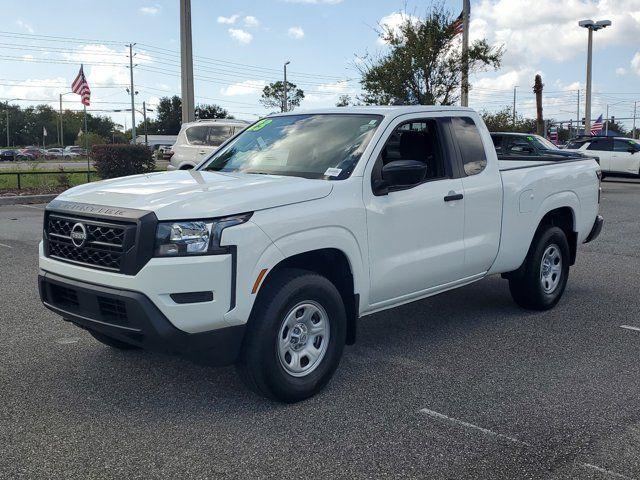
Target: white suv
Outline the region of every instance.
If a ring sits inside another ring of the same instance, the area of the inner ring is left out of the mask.
[[[213,152],[226,140],[242,130],[248,125],[247,121],[232,119],[207,119],[183,124],[176,141],[172,148],[173,154],[166,170],[179,170],[190,169],[196,166],[208,155]]]
[[[587,154],[595,154],[599,157],[599,161],[602,171],[603,176],[609,174],[627,174],[640,175],[640,143],[636,140],[624,137],[584,137],[571,140],[567,145],[566,150]]]

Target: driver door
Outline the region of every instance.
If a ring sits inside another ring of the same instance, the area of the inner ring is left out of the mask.
[[[454,171],[450,140],[445,133],[448,129],[447,119],[429,118],[412,118],[406,116],[398,120],[387,129],[385,142],[372,169],[365,171],[364,198],[366,210],[370,267],[370,289],[369,304],[374,308],[419,296],[435,288],[460,279],[464,276],[464,202],[462,180]],[[381,177],[382,166],[395,160],[418,160],[427,163],[427,176],[423,182],[411,187],[376,195],[371,184]]]

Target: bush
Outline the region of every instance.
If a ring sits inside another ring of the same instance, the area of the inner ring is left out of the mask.
[[[103,179],[114,178],[131,175],[151,172],[155,170],[155,161],[153,157],[151,149],[143,145],[119,144],[108,144],[106,145],[94,145],[91,151],[91,156],[99,176]]]

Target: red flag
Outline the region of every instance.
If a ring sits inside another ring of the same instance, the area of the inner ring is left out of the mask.
[[[72,84],[71,88],[74,93],[81,95],[81,101],[83,105],[88,106],[90,105],[90,94],[91,94],[89,86],[83,71],[83,68],[82,64],[80,70],[76,78]]]
[[[456,35],[463,33],[464,25],[463,16],[463,12],[461,12],[459,16],[454,20],[450,26],[450,27],[454,32],[455,36]]]

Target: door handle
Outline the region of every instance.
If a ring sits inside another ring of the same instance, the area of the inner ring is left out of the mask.
[[[463,199],[463,194],[459,193],[457,194],[454,192],[449,192],[449,194],[443,198],[445,202],[460,200]]]

